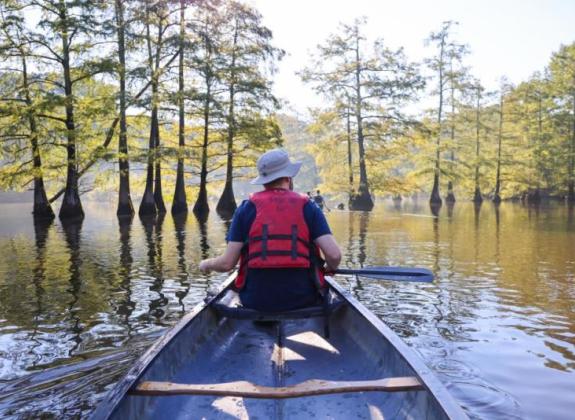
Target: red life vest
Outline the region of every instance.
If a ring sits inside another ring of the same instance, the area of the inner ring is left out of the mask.
[[[311,241],[308,227],[304,217],[303,208],[310,198],[291,191],[282,189],[269,189],[251,195],[250,200],[256,207],[256,216],[250,228],[248,240],[240,259],[240,268],[235,282],[236,288],[243,288],[248,269],[283,268],[312,268],[312,262],[319,258],[319,250]],[[323,274],[319,268],[315,274],[319,288],[324,285]]]

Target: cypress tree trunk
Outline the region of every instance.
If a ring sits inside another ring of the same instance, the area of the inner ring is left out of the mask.
[[[475,179],[475,190],[474,195],[473,202],[477,203],[481,203],[483,200],[480,188],[479,177],[479,172],[480,142],[480,90],[478,86],[477,91],[477,96],[476,119],[476,156]]]
[[[430,198],[430,206],[442,206],[442,201],[439,190],[440,164],[440,144],[442,132],[442,122],[443,100],[443,96],[444,76],[443,71],[444,59],[445,39],[444,36],[441,40],[440,49],[439,81],[439,95],[438,120],[438,129],[436,147],[436,157],[433,186]]]
[[[159,100],[159,77],[160,63],[162,48],[162,35],[164,31],[163,22],[163,17],[161,17],[158,24],[158,31],[157,44],[155,58],[155,65],[153,68],[153,76],[154,82],[152,85],[152,92],[153,110],[155,107],[155,114],[153,111],[153,115],[156,120],[155,125],[155,169],[154,198],[158,214],[162,214],[166,213],[166,207],[163,199],[162,190],[161,164],[160,147],[159,112],[159,108],[158,104]]]
[[[163,199],[162,188],[161,165],[161,161],[160,157],[156,154],[155,160],[156,164],[155,172],[154,195],[154,199],[158,213],[166,213],[166,207]],[[155,150],[158,154],[160,144],[159,121],[157,121],[155,125],[157,131],[155,137],[156,145]],[[156,119],[157,117],[157,113],[156,111]]]
[[[180,0],[180,47],[178,74],[179,87],[178,92],[179,118],[179,149],[175,189],[171,211],[173,215],[188,212],[185,187],[184,170],[184,158],[183,154],[185,145],[185,120],[184,97],[184,51],[185,29],[185,5],[184,0]]]
[[[434,178],[432,190],[430,198],[430,205],[435,206],[442,206],[442,200],[439,191],[439,184],[440,162],[440,134],[437,138],[436,151],[436,158],[435,165]]]
[[[152,110],[152,114],[150,130],[149,145],[147,164],[147,174],[144,194],[143,194],[139,209],[139,216],[152,216],[157,214],[156,205],[153,192],[154,172],[154,158],[156,141],[155,140],[155,124],[157,124],[157,118],[154,118],[154,110]]]
[[[353,204],[353,210],[359,210],[372,211],[374,204],[369,189],[368,179],[365,160],[365,154],[363,130],[362,109],[361,83],[360,76],[361,70],[360,66],[359,43],[359,37],[357,34],[355,51],[356,57],[356,67],[355,74],[356,102],[357,135],[359,155],[360,178],[358,194],[354,199]]]
[[[207,169],[209,130],[210,102],[211,91],[209,78],[206,82],[207,89],[206,92],[206,99],[204,105],[204,133],[202,147],[200,181],[200,187],[198,196],[193,208],[193,212],[200,218],[206,216],[209,212],[209,207],[207,193]]]
[[[455,154],[453,149],[455,141],[455,130],[454,115],[455,111],[454,98],[454,93],[455,89],[454,85],[453,66],[453,59],[451,59],[450,64],[450,79],[451,101],[451,124],[450,131],[451,145],[452,149],[450,155],[450,159],[453,166],[455,161]],[[446,202],[454,203],[456,201],[455,196],[453,190],[453,181],[449,180],[447,188]]]
[[[35,219],[40,218],[53,219],[55,216],[47,197],[44,185],[43,177],[41,156],[38,141],[38,130],[29,89],[26,58],[22,54],[23,86],[25,94],[25,99],[27,107],[27,114],[30,130],[30,141],[33,160],[34,188],[34,195],[33,214]]]
[[[231,117],[229,117],[227,143],[227,154],[226,179],[224,189],[220,198],[217,204],[216,211],[221,215],[225,217],[232,216],[237,207],[233,189],[233,143],[235,127],[233,113],[233,104],[234,86],[230,86],[230,101],[229,110]]]
[[[84,214],[80,199],[78,187],[77,161],[76,152],[76,137],[74,115],[74,109],[71,72],[70,63],[70,55],[68,37],[68,25],[69,25],[66,6],[64,2],[60,0],[59,10],[60,20],[62,24],[61,34],[62,44],[62,61],[64,77],[65,102],[67,137],[67,173],[66,186],[59,214],[60,219],[84,218]]]
[[[120,89],[119,95],[120,109],[120,127],[118,148],[119,162],[119,188],[117,212],[117,216],[127,216],[131,217],[134,213],[133,205],[130,194],[129,165],[127,138],[126,105],[126,70],[125,47],[125,28],[123,4],[122,0],[115,0],[118,46]]]
[[[150,27],[150,12],[149,5],[146,5],[146,40],[148,52],[148,63],[151,74],[152,103],[151,112],[150,127],[149,146],[147,164],[147,174],[145,188],[140,205],[139,212],[139,216],[152,216],[157,214],[156,200],[154,194],[154,171],[156,156],[156,147],[158,143],[156,137],[159,130],[158,124],[157,89],[157,77],[152,49],[152,43]]]
[[[233,189],[233,145],[235,133],[235,116],[234,111],[236,75],[235,76],[236,56],[236,51],[238,35],[238,22],[236,21],[232,51],[230,86],[229,87],[229,101],[228,118],[227,153],[226,179],[224,189],[215,209],[221,216],[228,217],[232,215],[237,207]]]
[[[570,148],[569,169],[569,175],[568,188],[567,201],[570,203],[575,203],[575,114],[574,114],[572,122],[572,135]],[[575,113],[575,95],[573,95],[573,112]]]
[[[354,186],[353,168],[352,159],[352,152],[351,129],[351,101],[348,101],[348,105],[346,119],[347,141],[347,152],[348,164],[349,182],[349,186],[350,202],[352,198],[351,196]]]
[[[500,203],[501,201],[500,193],[501,183],[501,160],[502,138],[503,114],[503,92],[501,92],[500,102],[500,106],[499,110],[500,112],[500,116],[498,134],[498,154],[497,159],[496,180],[495,189],[493,199],[493,203]]]

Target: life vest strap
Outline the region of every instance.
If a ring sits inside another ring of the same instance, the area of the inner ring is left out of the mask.
[[[262,259],[262,260],[266,260],[268,252],[267,247],[267,242],[269,238],[268,231],[268,225],[263,223],[262,228],[262,250],[260,254]]]
[[[291,232],[291,255],[293,261],[297,258],[297,247],[298,229],[297,225],[293,224],[291,227],[292,231]]]
[[[288,251],[272,250],[266,252],[267,257],[268,256],[293,256],[292,250]],[[265,259],[263,256],[263,249],[262,252],[256,252],[248,254],[248,261],[251,260],[255,258],[262,257],[260,258]],[[310,256],[302,253],[296,252],[296,257],[301,257],[310,260]]]
[[[268,240],[293,240],[293,235],[291,234],[268,234],[267,237]],[[248,239],[249,243],[261,241],[263,240],[263,236],[253,236]],[[310,246],[309,241],[306,240],[300,237],[295,238],[302,244],[304,244],[308,249]]]

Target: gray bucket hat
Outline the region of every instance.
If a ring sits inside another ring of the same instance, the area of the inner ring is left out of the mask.
[[[263,154],[258,160],[257,163],[258,176],[250,182],[257,185],[266,184],[279,178],[286,177],[293,178],[298,172],[303,162],[294,162],[290,161],[288,154],[284,149],[273,149]]]

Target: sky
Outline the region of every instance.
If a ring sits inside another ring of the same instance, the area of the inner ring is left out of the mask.
[[[320,107],[326,105],[325,101],[314,93],[309,85],[304,85],[295,73],[310,63],[310,56],[317,45],[324,42],[330,34],[336,32],[340,22],[351,23],[356,17],[367,16],[366,35],[368,39],[383,38],[387,45],[394,48],[404,47],[409,60],[418,61],[433,54],[433,49],[423,43],[431,32],[439,30],[443,21],[452,20],[460,23],[454,28],[453,39],[470,47],[471,54],[466,57],[465,62],[488,89],[496,89],[502,76],[506,76],[512,83],[518,83],[529,78],[535,71],[542,71],[553,53],[563,44],[575,43],[575,0],[330,0],[245,0],[262,12],[264,24],[273,31],[275,45],[285,50],[287,55],[279,64],[279,71],[275,76],[275,95],[289,102],[291,110],[304,116],[308,107]]]

